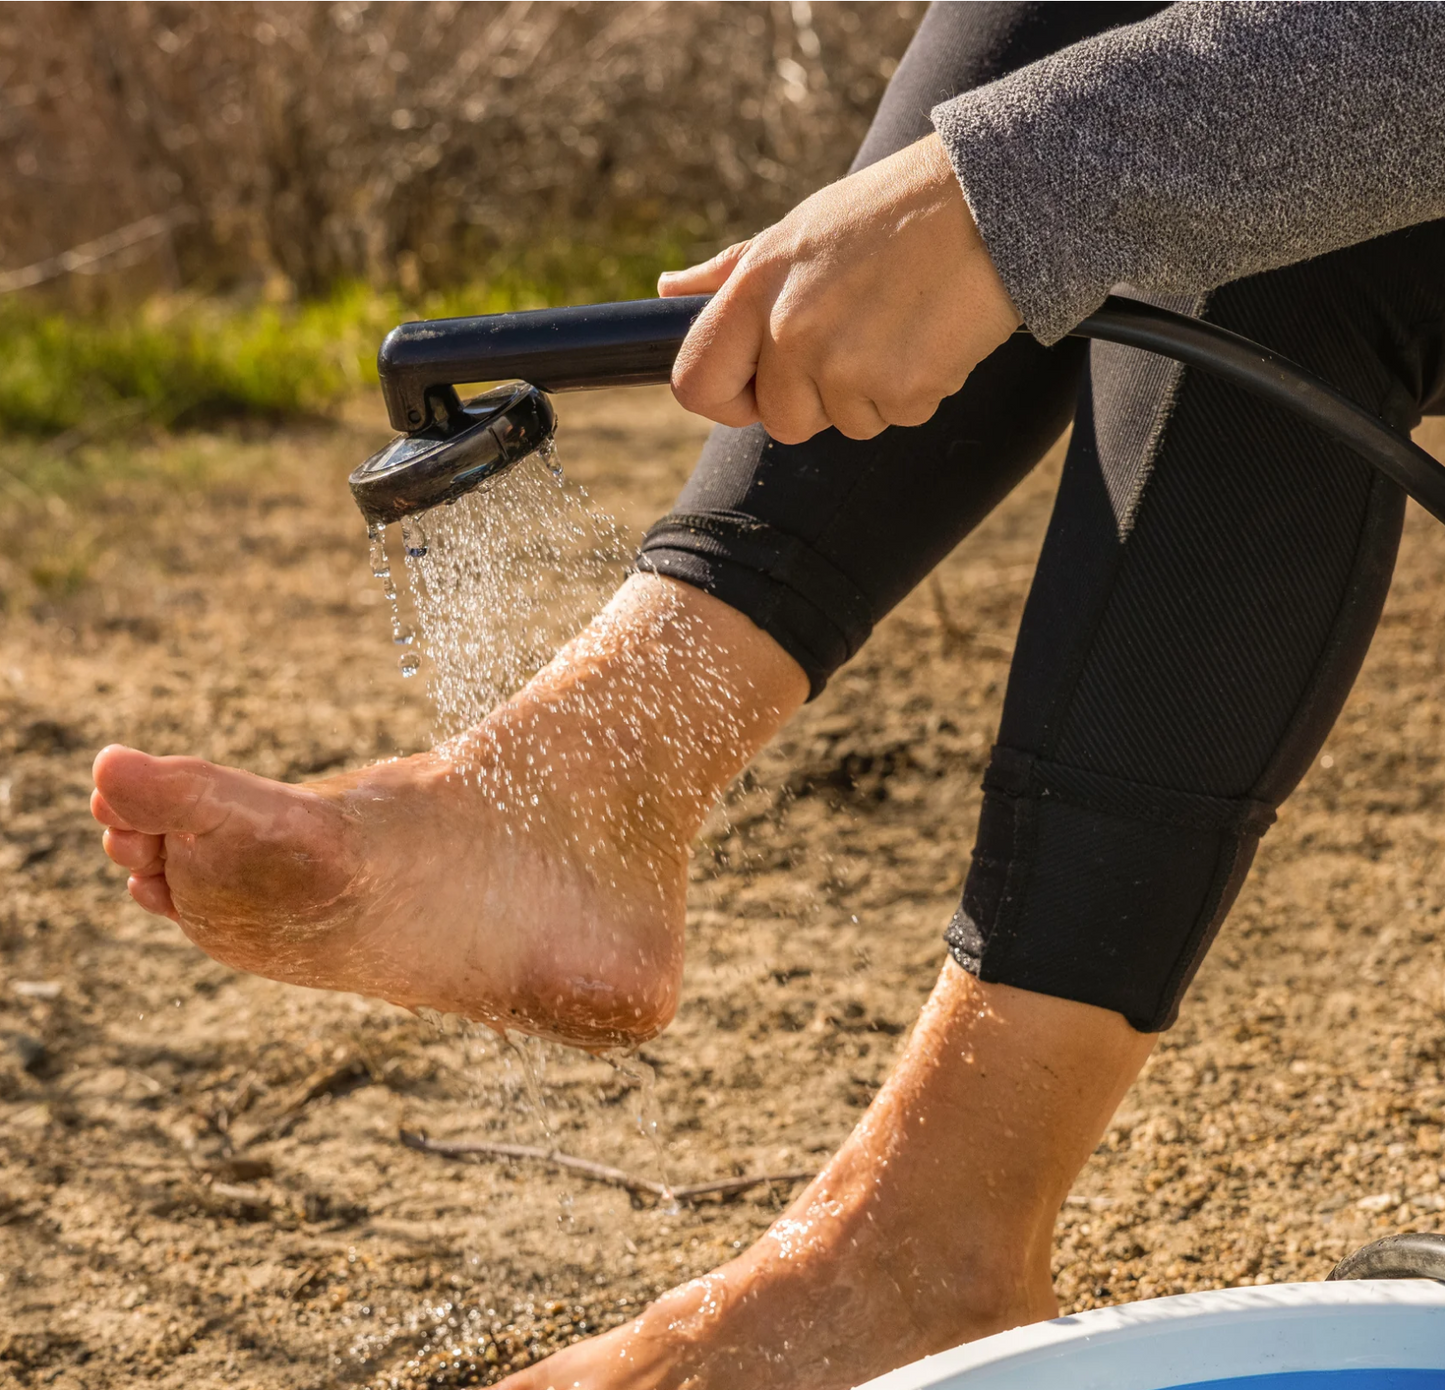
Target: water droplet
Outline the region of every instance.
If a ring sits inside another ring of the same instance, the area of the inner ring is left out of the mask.
[[[428,551],[428,538],[421,515],[405,517],[401,524],[403,544],[406,558],[412,560],[425,557]]]
[[[565,481],[565,474],[555,442],[555,438],[549,438],[537,451],[537,455],[554,479],[560,483]]]
[[[399,659],[399,668],[401,675],[405,678],[410,678],[417,673],[421,665],[421,656],[415,652],[406,652]]]
[[[374,522],[368,528],[370,566],[374,577],[383,578],[389,575],[389,565],[385,545],[385,526]]]

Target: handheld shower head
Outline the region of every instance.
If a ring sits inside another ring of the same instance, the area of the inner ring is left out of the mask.
[[[391,424],[403,433],[350,474],[351,493],[369,524],[385,524],[461,497],[544,446],[553,437],[557,418],[546,392],[666,382],[679,348],[708,297],[698,296],[406,323],[389,332],[378,353],[378,370]],[[513,380],[519,379],[462,403],[454,387],[459,383]]]
[[[369,523],[384,523],[454,500],[539,449],[551,438],[557,421],[545,392],[666,381],[686,334],[708,299],[694,296],[402,324],[385,338],[378,356],[378,370],[392,425],[404,432],[350,475],[352,493]],[[1350,447],[1411,495],[1437,519],[1445,522],[1445,469],[1407,437],[1296,363],[1225,329],[1141,302],[1112,296],[1071,335],[1096,338],[1152,351],[1217,374],[1311,422]],[[462,404],[455,384],[521,378]]]

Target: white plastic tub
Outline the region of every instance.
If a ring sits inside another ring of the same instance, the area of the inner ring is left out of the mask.
[[[1226,1390],[1445,1390],[1445,1285],[1426,1279],[1271,1285],[1184,1295],[1091,1311],[999,1334],[925,1359],[869,1382],[865,1390]]]

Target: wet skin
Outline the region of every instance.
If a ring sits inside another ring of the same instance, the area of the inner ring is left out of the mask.
[[[717,794],[806,698],[804,673],[769,637],[719,601],[666,579],[631,578],[601,617],[526,688],[461,739],[432,752],[295,787],[189,758],[158,757],[112,745],[96,758],[93,804],[109,856],[130,871],[130,893],[222,962],[279,980],[368,994],[599,1049],[642,1040],[666,1026],[678,1002],[688,846]],[[978,981],[949,963],[889,1082],[839,1153],[756,1245],[720,1269],[665,1296],[632,1323],[560,1353],[508,1382],[512,1390],[780,1387],[789,1390],[841,1390],[932,1351],[1054,1313],[1048,1254],[1059,1205],[1153,1043],[1110,1012]]]
[[[631,578],[600,617],[523,690],[471,731],[437,750],[297,787],[189,758],[159,757],[112,745],[95,759],[93,808],[110,858],[130,870],[129,890],[141,907],[172,918],[198,946],[229,965],[290,983],[358,992],[591,1047],[624,1045],[655,1035],[674,1015],[682,966],[686,876],[690,842],[719,791],[805,698],[806,682],[796,663],[748,620],[711,597],[665,578]]]
[[[629,1324],[563,1351],[502,1383],[509,1390],[844,1390],[912,1360],[997,1331],[1057,1315],[1049,1271],[1053,1226],[1064,1197],[1154,1043],[1110,1011],[979,981],[948,962],[891,1078],[840,1151],[778,1221],[749,1250],[712,1273],[668,1293]]]

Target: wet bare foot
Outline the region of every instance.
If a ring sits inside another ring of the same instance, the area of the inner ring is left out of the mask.
[[[948,964],[894,1074],[840,1152],[759,1241],[732,1262],[665,1295],[629,1324],[563,1351],[503,1382],[504,1390],[846,1390],[918,1358],[994,1332],[1057,1315],[1049,1265],[1053,1224],[1065,1195],[1154,1042],[1108,1011],[979,981]]]
[[[171,917],[206,952],[233,966],[287,982],[364,993],[592,1047],[651,1037],[673,1017],[681,971],[686,868],[690,842],[714,797],[807,694],[803,673],[771,639],[726,605],[672,580],[638,576],[628,582],[603,615],[518,695],[461,738],[434,751],[297,787],[189,758],[158,758],[115,745],[97,756],[92,806],[111,858],[130,870],[129,891],[145,909]]]

